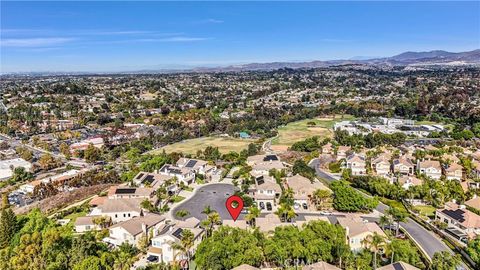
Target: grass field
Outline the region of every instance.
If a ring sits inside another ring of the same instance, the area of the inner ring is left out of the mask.
[[[423,206],[419,205],[414,207],[415,210],[419,211],[420,214],[427,217],[434,217],[435,215],[436,208],[432,206],[427,205]]]
[[[226,137],[211,137],[205,137],[187,140],[176,143],[162,147],[162,148],[153,150],[149,152],[150,154],[161,153],[164,149],[167,153],[176,152],[181,152],[187,154],[196,154],[198,150],[204,150],[208,146],[218,147],[221,153],[227,153],[231,151],[239,152],[242,150],[247,148],[249,144],[256,141],[252,139],[245,139]]]
[[[278,129],[278,137],[272,140],[272,148],[285,148],[290,146],[294,143],[305,139],[309,137],[318,136],[322,138],[331,137],[333,134],[333,127],[335,122],[346,120],[351,120],[355,117],[348,115],[344,115],[343,119],[338,115],[334,118],[319,118],[302,120],[290,123]],[[316,125],[309,125],[310,122],[314,122]]]

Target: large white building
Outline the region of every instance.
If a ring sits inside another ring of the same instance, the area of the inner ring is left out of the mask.
[[[26,171],[30,171],[32,167],[31,163],[21,158],[14,158],[16,159],[12,159],[0,161],[0,180],[5,180],[10,178],[14,175],[13,174],[15,168],[21,167],[25,168]]]

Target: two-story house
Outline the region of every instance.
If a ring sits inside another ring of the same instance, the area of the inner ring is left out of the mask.
[[[381,155],[371,161],[371,163],[372,167],[377,175],[385,177],[386,176],[390,173],[391,168],[390,159],[385,155]]]
[[[261,211],[265,211],[270,212],[276,210],[277,200],[280,196],[282,191],[280,186],[273,177],[261,174],[251,174],[255,179],[254,187],[249,191]]]
[[[174,244],[179,244],[182,239],[184,231],[189,230],[193,235],[194,240],[193,247],[188,252],[194,254],[196,248],[201,241],[201,236],[205,230],[199,227],[199,219],[191,218],[185,221],[179,222],[176,224],[170,224],[163,229],[158,235],[152,238],[150,247],[147,252],[147,256],[152,256],[157,258],[159,262],[163,262],[168,264],[175,260],[179,261],[187,259],[186,254],[181,251],[174,248]]]
[[[449,202],[445,204],[444,209],[436,209],[436,220],[446,223],[449,227],[453,227],[459,230],[470,237],[470,238],[474,238],[480,235],[480,216],[467,209],[464,205],[459,205],[453,202]]]
[[[366,161],[364,156],[362,155],[357,154],[353,154],[349,156],[348,155],[346,162],[346,168],[351,170],[352,174],[352,175],[356,176],[357,175],[366,175]]]
[[[102,204],[98,205],[97,207],[93,208],[89,216],[107,216],[111,218],[112,223],[116,223],[129,220],[135,217],[139,216],[143,213],[140,204],[145,199],[137,198],[132,199],[107,199],[103,200]]]
[[[212,176],[212,174],[216,172],[216,167],[208,164],[208,162],[206,161],[195,159],[185,158],[181,158],[177,161],[176,166],[180,168],[186,168],[191,169],[197,174],[199,174],[205,176],[205,179],[210,180]]]
[[[259,155],[251,156],[247,158],[247,164],[252,167],[252,173],[259,175],[257,174],[269,175],[270,170],[274,169],[279,170],[285,169],[286,167],[284,165],[276,155],[270,154],[268,155]]]
[[[168,193],[172,194],[177,191],[178,187],[174,176],[154,173],[144,172],[140,172],[134,177],[133,182],[138,186],[149,187],[155,190],[161,187],[165,187]]]
[[[168,176],[176,177],[178,182],[182,182],[186,185],[190,185],[191,184],[195,181],[195,174],[194,170],[185,167],[181,168],[173,165],[167,164],[166,164],[157,172],[160,174]]]
[[[139,242],[142,237],[154,237],[158,235],[161,230],[165,227],[165,216],[151,213],[148,213],[143,216],[139,216],[126,221],[121,222],[114,225],[109,228],[109,236],[102,240],[115,246],[119,246],[123,243],[128,243],[138,247]]]
[[[460,165],[456,163],[452,163],[445,168],[445,175],[448,180],[456,180],[460,181],[462,179],[463,175],[463,167]]]
[[[301,209],[305,210],[309,209],[314,208],[313,201],[314,192],[319,189],[327,190],[330,191],[330,189],[321,183],[315,180],[313,182],[307,178],[298,174],[294,176],[287,177],[285,183],[287,188],[291,188],[293,192],[294,206],[295,209]]]
[[[364,247],[363,242],[368,236],[372,236],[376,233],[384,237],[386,237],[385,233],[382,230],[376,223],[372,222],[365,221],[360,218],[339,217],[337,220],[338,224],[344,228],[346,232],[346,240],[352,251],[356,253],[361,251]]]
[[[405,156],[393,160],[393,170],[395,174],[408,175],[413,175],[415,171],[415,166],[411,159]]]
[[[426,175],[426,176],[436,180],[440,179],[442,175],[442,168],[440,162],[435,160],[427,160],[425,161],[419,161],[417,165],[418,171],[421,173]]]

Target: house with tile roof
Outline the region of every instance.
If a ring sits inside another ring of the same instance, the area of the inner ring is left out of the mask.
[[[194,239],[193,247],[191,248],[190,252],[194,253],[196,248],[201,241],[201,237],[204,231],[200,226],[199,228],[200,221],[196,220],[198,222],[190,222],[184,223],[170,224],[164,227],[151,241],[152,245],[147,251],[147,255],[157,257],[159,262],[163,262],[168,264],[172,262],[174,259],[179,260],[183,260],[187,259],[185,255],[182,252],[171,247],[175,244],[179,244],[181,242],[184,230],[188,230],[193,233]]]
[[[480,235],[480,216],[467,209],[464,205],[459,205],[453,202],[448,202],[443,209],[436,209],[436,220],[446,223],[449,227],[453,227],[459,230],[465,234],[472,238]]]
[[[276,211],[277,205],[277,201],[280,197],[282,190],[280,185],[276,181],[273,177],[261,174],[255,174],[251,174],[255,181],[255,182],[250,189],[249,193],[256,203],[261,211],[265,211],[269,212]]]
[[[442,168],[440,162],[435,160],[427,160],[425,161],[419,161],[417,165],[417,166],[419,173],[425,174],[426,176],[436,180],[440,179],[442,175]]]
[[[338,217],[337,220],[338,224],[344,228],[346,232],[346,239],[347,243],[350,247],[353,252],[359,252],[364,249],[363,242],[368,236],[372,236],[376,233],[385,237],[386,237],[385,233],[382,230],[376,223],[366,221],[360,218],[344,217]]]
[[[463,175],[463,167],[460,165],[456,163],[452,163],[446,168],[445,169],[445,174],[447,179],[450,180],[456,180],[460,181],[462,179]]]
[[[366,175],[366,160],[365,156],[357,154],[353,154],[349,156],[348,155],[346,162],[346,168],[351,170],[353,176],[361,175]]]
[[[393,169],[394,173],[404,175],[413,175],[415,172],[415,165],[409,157],[404,156],[393,160]]]
[[[381,155],[371,161],[371,165],[377,175],[385,177],[386,176],[390,173],[391,167],[390,160],[388,156],[386,155]]]
[[[293,176],[286,178],[285,184],[287,188],[291,188],[293,190],[294,208],[299,209],[307,210],[315,207],[314,206],[312,201],[314,192],[319,189],[327,190],[331,192],[329,188],[322,183],[316,180],[312,181],[309,179],[298,174]]]
[[[105,199],[102,204],[92,209],[89,216],[107,216],[111,218],[112,223],[116,223],[126,221],[131,219],[135,217],[141,216],[143,212],[141,207],[141,203],[144,199],[139,198],[129,199],[125,199]]]
[[[125,221],[115,224],[109,228],[109,236],[103,239],[104,242],[117,246],[121,245],[123,243],[128,243],[138,247],[139,242],[142,237],[149,236],[151,235],[153,237],[157,236],[162,229],[166,226],[165,221],[165,216],[151,213],[149,213],[142,216],[135,217]]]

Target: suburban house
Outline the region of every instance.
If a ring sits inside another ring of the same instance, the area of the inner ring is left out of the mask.
[[[150,187],[156,190],[162,186],[166,188],[168,192],[175,192],[177,189],[177,184],[174,180],[174,176],[167,175],[154,173],[144,172],[140,172],[134,177],[133,181],[136,185],[141,186]]]
[[[334,153],[334,148],[333,146],[330,142],[328,143],[323,146],[322,147],[322,154],[329,154],[333,155]]]
[[[474,195],[473,198],[465,202],[465,205],[469,207],[473,208],[479,211],[480,211],[480,197],[476,195]]]
[[[452,163],[446,168],[445,169],[445,174],[447,179],[450,180],[461,180],[463,175],[462,170],[463,172],[463,167],[460,165],[456,163]]]
[[[100,230],[101,226],[95,223],[95,218],[97,218],[100,216],[86,216],[84,217],[77,217],[75,221],[74,228],[75,226],[75,232],[80,233],[82,233],[93,230]]]
[[[401,187],[402,185],[402,187],[407,190],[412,186],[418,186],[423,184],[423,180],[418,178],[414,176],[403,175],[398,178],[397,181]]]
[[[400,261],[390,264],[377,268],[377,270],[420,270],[420,269],[409,264],[401,261]]]
[[[411,159],[407,157],[400,157],[402,158],[394,159],[393,162],[393,170],[395,174],[408,175],[413,175],[414,173],[415,166]]]
[[[181,158],[177,161],[176,166],[180,168],[187,168],[193,170],[196,174],[200,174],[205,176],[206,179],[210,179],[212,175],[216,170],[215,166],[208,165],[208,162],[206,161],[195,159],[183,158]]]
[[[103,239],[103,241],[113,245],[118,246],[126,242],[131,244],[137,246],[141,237],[154,237],[158,235],[159,231],[165,227],[165,217],[161,215],[149,213],[142,216],[135,217],[126,221],[121,222],[114,225],[109,228],[109,236]]]
[[[419,161],[417,167],[419,172],[426,175],[426,176],[436,180],[440,179],[442,175],[442,168],[440,162],[435,160],[428,160],[424,161]]]
[[[78,151],[83,151],[87,149],[90,145],[92,145],[97,148],[102,148],[104,144],[104,139],[101,137],[93,137],[95,138],[90,138],[74,144],[70,145],[70,152],[73,154]]]
[[[312,207],[312,201],[314,192],[319,189],[330,190],[330,189],[321,183],[317,181],[313,182],[307,178],[297,174],[297,175],[286,178],[286,184],[287,188],[291,188],[293,190],[294,208],[297,209],[302,209],[306,210]]]
[[[138,187],[118,186],[114,186],[109,189],[107,197],[108,196],[109,199],[129,199],[136,198],[149,199],[152,197],[155,190],[152,188]]]
[[[351,151],[351,147],[347,146],[339,146],[337,150],[337,161],[343,159],[345,159],[346,158],[349,151]]]
[[[195,173],[192,169],[184,167],[182,168],[168,164],[166,164],[157,172],[160,174],[168,176],[176,177],[179,182],[183,182],[186,185],[192,184],[194,182],[195,178]]]
[[[181,253],[181,251],[176,250],[171,246],[175,243],[179,243],[182,239],[182,235],[185,230],[188,230],[192,232],[194,236],[194,244],[192,249],[190,252],[194,253],[196,247],[201,241],[201,236],[204,230],[199,227],[200,221],[194,218],[190,218],[185,221],[179,222],[174,225],[172,224],[168,225],[154,237],[152,238],[151,242],[151,246],[147,252],[147,256],[157,257],[159,262],[163,262],[168,264],[174,260],[180,261],[179,260],[187,259],[185,255]]]
[[[346,166],[346,168],[351,170],[353,176],[354,175],[366,175],[366,163],[364,155],[354,154],[347,157]]]
[[[112,223],[116,223],[132,219],[132,218],[140,216],[143,213],[140,204],[145,199],[134,198],[136,199],[105,199],[102,204],[93,209],[89,215],[90,216],[107,216],[111,218]]]
[[[387,176],[390,172],[391,167],[390,163],[390,159],[385,155],[380,155],[380,156],[371,161],[372,168],[374,169],[377,175],[382,176]]]
[[[253,198],[259,207],[263,211],[276,211],[276,201],[280,196],[282,191],[280,186],[273,177],[260,174],[251,174],[255,179],[255,183],[254,187],[250,192]]]
[[[360,252],[364,247],[362,243],[367,236],[375,235],[373,234],[376,233],[385,237],[386,237],[385,233],[382,230],[376,223],[372,222],[367,222],[360,218],[355,218],[344,217],[340,218],[337,218],[337,222],[346,230],[346,235],[347,243],[350,247],[353,252]]]
[[[269,171],[273,169],[280,170],[285,169],[284,165],[276,155],[270,154],[268,155],[258,155],[252,156],[247,158],[247,164],[252,167],[252,173],[257,174],[269,175]]]
[[[444,209],[436,209],[436,220],[446,223],[449,227],[453,227],[472,238],[480,235],[480,216],[474,213],[469,210],[463,205],[459,205],[453,202],[449,202],[445,204]]]

